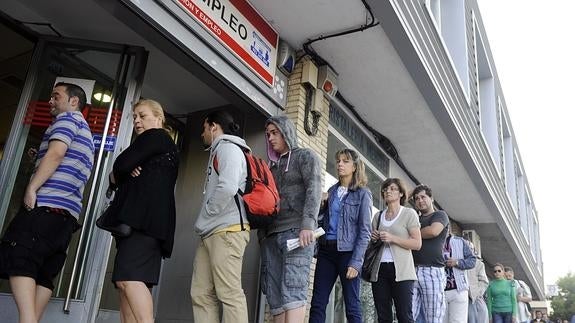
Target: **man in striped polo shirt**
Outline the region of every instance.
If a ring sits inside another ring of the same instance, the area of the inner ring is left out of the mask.
[[[72,235],[80,226],[77,221],[82,208],[82,199],[84,187],[90,176],[94,157],[94,147],[91,131],[80,110],[86,105],[86,95],[80,86],[68,83],[57,83],[53,89],[49,103],[54,120],[44,134],[37,156],[34,172],[26,189],[21,210],[10,223],[0,246],[0,274],[2,278],[9,278],[10,284],[18,309],[21,323],[40,321],[43,312],[51,296],[54,286],[52,282],[64,265],[67,249]]]

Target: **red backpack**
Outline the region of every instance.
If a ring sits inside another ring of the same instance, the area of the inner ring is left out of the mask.
[[[247,218],[252,229],[264,228],[274,220],[279,211],[279,193],[276,186],[274,178],[266,162],[241,146],[237,145],[242,151],[246,160],[247,170],[246,185],[244,191],[238,190],[238,192],[234,197],[238,209],[241,210],[240,203],[238,195],[241,195],[244,203]],[[219,175],[217,156],[213,160],[214,169]],[[242,229],[244,231],[243,220],[240,215]]]

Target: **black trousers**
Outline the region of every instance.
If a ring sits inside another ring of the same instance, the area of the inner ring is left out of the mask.
[[[410,323],[414,322],[412,314],[412,292],[414,281],[411,280],[396,282],[395,267],[393,263],[380,263],[378,278],[377,282],[372,282],[372,290],[379,323],[389,323],[393,322],[393,314],[392,305],[395,304],[396,315],[399,323]]]

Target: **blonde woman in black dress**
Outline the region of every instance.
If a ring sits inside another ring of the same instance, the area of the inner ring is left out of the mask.
[[[127,237],[116,237],[117,252],[112,276],[112,280],[120,292],[120,312],[122,322],[153,322],[153,304],[150,289],[158,283],[162,258],[171,257],[175,228],[175,207],[174,190],[178,169],[177,147],[168,133],[163,127],[165,119],[162,107],[158,102],[151,100],[141,100],[133,107],[134,130],[137,137],[130,146],[121,153],[116,160],[110,177],[118,188],[113,205],[118,221],[129,225],[133,232]]]

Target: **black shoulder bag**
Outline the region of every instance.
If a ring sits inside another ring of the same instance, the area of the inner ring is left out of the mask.
[[[108,198],[114,193],[114,199],[107,205],[102,213],[96,221],[96,226],[101,229],[110,232],[113,236],[118,237],[127,237],[132,233],[132,228],[128,225],[124,223],[119,222],[116,215],[117,206],[117,202],[116,200],[117,196],[114,192],[117,190],[110,185],[105,193]]]
[[[374,241],[370,239],[370,241],[366,250],[362,267],[361,272],[361,276],[365,281],[370,282],[373,269],[376,263],[380,259],[377,259],[378,254],[380,249],[383,245],[383,241],[379,240]],[[381,211],[376,215],[378,216],[376,229],[379,229],[381,218]]]

